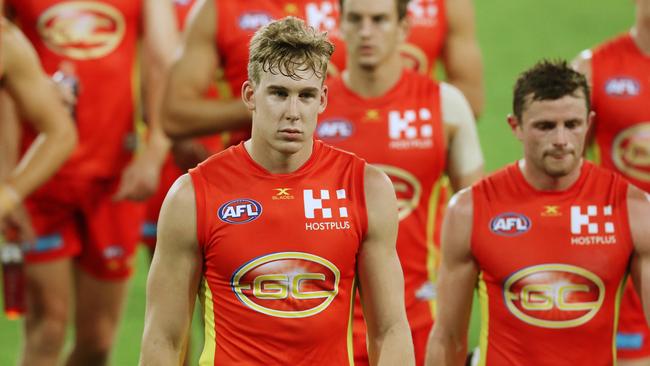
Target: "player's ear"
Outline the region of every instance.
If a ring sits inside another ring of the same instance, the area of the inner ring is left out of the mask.
[[[516,116],[510,113],[507,117],[507,122],[513,133],[520,141],[521,139],[521,125],[522,121]]]
[[[404,18],[400,20],[398,25],[400,30],[399,38],[402,44],[405,42],[409,33],[410,27],[410,23],[409,18],[408,16],[404,16]]]
[[[242,99],[247,108],[251,111],[255,110],[254,90],[254,86],[251,81],[247,80],[243,83],[242,88],[241,96],[242,94]]]
[[[327,85],[323,85],[321,89],[320,98],[319,114],[320,113],[322,113],[325,109],[327,105],[328,97],[328,89]]]
[[[589,130],[592,128],[594,120],[596,115],[595,110],[594,112],[593,110],[589,112],[587,119],[587,130]]]

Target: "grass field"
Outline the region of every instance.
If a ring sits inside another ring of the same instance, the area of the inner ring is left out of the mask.
[[[633,1],[594,0],[590,1],[541,0],[493,0],[475,2],[476,9],[479,41],[483,52],[487,101],[479,126],[479,130],[488,170],[492,171],[519,157],[520,151],[518,143],[511,135],[505,122],[506,115],[510,112],[512,85],[518,73],[542,57],[559,58],[573,58],[578,52],[627,29],[633,23]],[[137,271],[131,285],[130,294],[113,357],[112,365],[136,365],[143,326],[145,284],[148,261],[143,250],[138,254]],[[15,364],[20,344],[20,323],[0,319],[0,366]],[[475,345],[478,320],[473,318],[471,341]],[[193,352],[195,360],[197,351]]]

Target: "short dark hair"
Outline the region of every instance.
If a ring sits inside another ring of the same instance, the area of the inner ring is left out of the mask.
[[[530,68],[519,75],[514,87],[513,111],[520,123],[527,99],[527,95],[531,95],[531,100],[539,101],[542,100],[556,100],[568,95],[574,96],[578,97],[577,91],[582,91],[584,95],[587,111],[590,111],[590,90],[585,76],[571,68],[566,60],[553,60],[543,59]]]
[[[334,46],[327,38],[326,33],[317,31],[312,27],[305,24],[303,20],[293,17],[288,17],[271,22],[257,31],[250,42],[249,51],[248,78],[255,84],[259,83],[262,70],[274,74],[279,73],[297,80],[301,78],[297,75],[297,71],[312,71],[317,77],[322,78],[326,75],[328,62],[334,50]]]
[[[408,4],[411,0],[395,0],[396,5],[397,9],[398,20],[402,20],[406,17],[407,13]],[[340,12],[343,13],[344,1],[347,1],[345,0],[339,0]]]

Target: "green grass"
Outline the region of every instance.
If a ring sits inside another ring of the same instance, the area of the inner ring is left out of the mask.
[[[518,73],[543,57],[571,59],[581,50],[592,46],[618,33],[625,31],[633,22],[633,1],[594,0],[590,1],[540,0],[488,0],[475,2],[479,41],[483,52],[486,92],[486,106],[479,125],[479,131],[488,171],[492,171],[520,157],[519,144],[510,133],[505,120],[511,109],[511,89]],[[143,251],[139,252],[137,264],[137,271],[131,284],[130,293],[113,358],[113,365],[136,365],[143,326],[146,271],[148,261]],[[11,365],[15,363],[20,345],[21,330],[20,323],[0,319],[0,365]],[[478,321],[475,317],[472,324],[471,343],[476,344]],[[198,346],[195,342],[193,355],[195,360]]]

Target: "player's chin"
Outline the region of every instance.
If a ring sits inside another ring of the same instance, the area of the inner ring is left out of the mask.
[[[274,146],[276,150],[284,154],[292,154],[296,153],[300,151],[304,148],[304,140],[300,139],[293,139],[291,140],[281,139],[275,141]]]
[[[559,160],[555,159],[551,159],[546,161],[545,168],[546,174],[552,177],[560,177],[565,176],[569,174],[574,171],[577,167],[577,160],[572,156],[567,156],[563,159]]]

